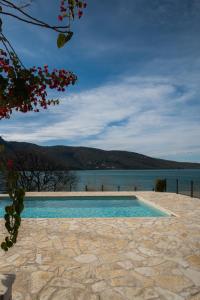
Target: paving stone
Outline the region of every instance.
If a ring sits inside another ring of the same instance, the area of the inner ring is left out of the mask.
[[[189,269],[182,269],[183,274],[191,280],[192,280],[192,281],[196,286],[200,286],[200,272],[197,271],[193,269],[187,268]]]
[[[144,290],[143,295],[143,296],[145,300],[149,300],[158,299],[159,295],[153,288],[148,288]]]
[[[138,247],[138,250],[143,254],[149,256],[156,256],[160,254],[156,251],[155,250],[143,247]]]
[[[82,284],[77,282],[74,282],[65,278],[60,277],[56,277],[52,279],[49,283],[50,286],[61,287],[66,287],[64,288],[68,287],[75,288],[83,289],[86,287]]]
[[[7,262],[10,263],[11,263],[16,260],[16,259],[20,257],[20,254],[16,254],[12,255],[7,258]]]
[[[87,291],[82,293],[81,293],[76,300],[97,300],[101,299],[99,297],[99,295],[94,294],[90,294],[92,293]]]
[[[40,293],[38,297],[39,299],[40,300],[49,300],[54,292],[56,291],[56,288],[55,287],[47,286],[49,287],[45,287]]]
[[[33,293],[38,293],[41,289],[49,280],[49,279],[53,277],[53,273],[49,272],[41,271],[36,271],[31,274],[31,280],[30,285],[31,283],[30,292]]]
[[[16,291],[16,292],[13,293],[13,299],[16,300],[24,300],[24,297],[22,293]]]
[[[97,257],[95,255],[91,254],[84,254],[80,255],[74,258],[77,262],[84,263],[91,263],[97,260]]]
[[[111,286],[124,286],[128,287],[131,286],[137,287],[135,286],[139,286],[141,285],[140,281],[138,281],[135,277],[131,276],[126,276],[128,277],[120,277],[112,278],[110,281]]]
[[[94,283],[92,286],[93,293],[94,292],[97,293],[95,292],[100,292],[104,290],[105,290],[107,285],[105,281],[101,281]]]
[[[200,293],[196,295],[190,297],[189,300],[200,300]]]
[[[192,255],[188,257],[187,258],[188,263],[193,267],[199,268],[200,270],[200,254],[198,255]]]
[[[96,272],[95,275],[98,279],[111,279],[116,277],[127,276],[128,274],[127,270],[122,269],[120,268],[116,269],[110,268],[112,267],[108,264],[109,265],[102,265],[96,268]]]
[[[0,270],[4,273],[11,273],[16,275],[16,279],[13,285],[14,300],[57,300],[65,299],[74,300],[122,300],[194,300],[198,299],[200,290],[200,217],[200,209],[199,200],[184,196],[171,193],[135,192],[133,193],[177,213],[180,217],[160,218],[134,218],[90,219],[24,219],[20,228],[17,244],[6,253],[0,250]],[[3,240],[4,222],[0,218],[0,236]],[[117,192],[117,195],[124,195],[123,192]]]
[[[135,252],[133,251],[128,252],[124,253],[124,255],[125,257],[135,261],[141,261],[145,259],[143,256],[139,255]]]
[[[139,273],[145,276],[151,276],[155,275],[156,272],[155,269],[154,269],[151,267],[141,267],[139,268],[135,268],[134,270]]]
[[[124,297],[118,293],[111,289],[110,289],[103,291],[100,295],[100,300],[124,300]]]
[[[52,296],[51,295],[51,300],[62,300],[60,299],[66,300],[64,299],[69,300],[67,299],[72,300],[77,300],[78,296],[79,296],[77,291],[72,291],[74,290],[69,288],[67,289],[60,289],[54,292]]]
[[[170,291],[159,287],[155,287],[155,289],[162,298],[160,299],[171,300],[183,300],[186,298],[181,297],[181,296]]]
[[[41,254],[37,254],[36,257],[36,263],[41,264],[42,264],[42,255]]]
[[[121,261],[117,263],[118,265],[127,270],[134,268],[133,267],[133,265],[131,261],[127,260],[123,261]]]
[[[136,297],[141,297],[140,299],[142,299],[142,298],[141,294],[142,294],[144,289],[143,288],[135,287],[115,287],[114,290],[116,291],[124,297],[125,299],[129,300],[133,300],[133,299],[135,300]]]
[[[155,281],[157,286],[168,289],[169,291],[176,292],[180,292],[184,289],[193,285],[193,284],[190,280],[185,277],[176,275],[157,275],[159,276],[154,276],[153,278]]]

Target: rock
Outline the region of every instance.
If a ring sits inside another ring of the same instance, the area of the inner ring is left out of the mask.
[[[45,287],[42,291],[39,296],[39,300],[49,300],[51,296],[56,290],[56,288],[54,287]]]
[[[31,283],[30,292],[33,293],[38,293],[45,284],[49,281],[49,279],[53,277],[53,273],[52,272],[40,271],[36,271],[31,274]]]
[[[143,254],[149,256],[156,256],[160,254],[156,251],[148,248],[140,247],[137,249]]]
[[[13,293],[13,299],[16,300],[24,300],[24,295],[23,297],[22,293],[16,291],[14,292]]]
[[[79,293],[77,296],[77,292],[69,288],[67,289],[60,289],[55,292],[54,293],[52,297],[50,298],[53,300],[66,300],[64,299],[69,300],[67,299],[72,300],[77,300],[79,295]]]
[[[151,288],[148,288],[144,290],[143,296],[145,300],[158,299],[159,295],[158,294],[155,290]]]
[[[98,300],[100,299],[98,295],[92,294],[91,293],[91,292],[86,291],[82,293],[81,293],[76,300]]]
[[[15,254],[13,255],[8,257],[7,260],[8,263],[12,263],[14,261],[19,257],[21,256],[19,254]]]
[[[97,257],[95,255],[91,254],[84,254],[77,256],[74,258],[77,262],[82,263],[91,263],[97,260]]]
[[[200,268],[200,255],[192,255],[188,257],[187,258],[188,263],[189,262],[191,266],[198,268]]]
[[[198,293],[198,294],[191,297],[190,300],[199,300],[200,298],[200,293]]]
[[[184,289],[189,287],[192,286],[192,282],[190,280],[183,276],[173,275],[172,274],[168,275],[160,275],[162,274],[158,275],[151,278],[155,280],[157,286],[158,286],[161,288],[166,289],[173,292],[180,292]]]
[[[112,278],[110,281],[112,286],[124,286],[128,287],[131,286],[135,286],[133,287],[140,285],[140,283],[137,279],[132,276],[123,276],[125,277],[120,277]]]
[[[128,252],[124,253],[125,256],[130,259],[136,261],[141,261],[145,259],[145,258],[139,255],[135,252],[133,251]]]
[[[100,299],[103,300],[124,300],[124,297],[122,296],[118,293],[111,289],[110,289],[103,291],[100,295]]]
[[[106,289],[106,285],[105,281],[101,281],[94,283],[92,286],[93,293],[94,292],[100,292]]]
[[[179,295],[176,294],[165,289],[159,287],[155,287],[155,289],[162,298],[160,299],[171,300],[184,300],[184,298]]]
[[[189,266],[188,262],[183,259],[179,257],[171,257],[167,259],[170,261],[172,261],[177,263],[183,267],[186,268]]]
[[[42,262],[42,255],[41,254],[37,254],[36,257],[36,261],[35,259],[36,263],[41,264]]]
[[[63,287],[67,288],[65,287],[75,288],[84,289],[85,287],[84,285],[76,282],[74,282],[65,278],[60,277],[56,277],[52,279],[49,284],[51,286],[59,287]]]
[[[196,286],[200,286],[200,272],[197,271],[190,268],[186,269],[182,269],[182,273],[191,280],[192,280],[192,281]]]
[[[140,268],[135,268],[134,270],[139,273],[145,276],[151,276],[155,275],[156,271],[151,267],[138,267]]]
[[[61,241],[60,238],[59,238],[55,236],[51,237],[51,238],[53,245],[53,246],[56,250],[60,250],[63,249],[63,246]]]
[[[141,296],[142,291],[143,293],[143,288],[133,287],[118,287],[114,288],[114,290],[121,294],[124,298],[128,300],[139,299],[139,298],[142,299]]]
[[[107,279],[115,278],[116,277],[127,276],[127,271],[123,269],[119,269],[111,268],[111,266],[109,265],[102,265],[96,268],[96,272],[95,277],[97,277],[97,278],[102,280]]]
[[[131,261],[127,260],[119,262],[118,263],[116,263],[124,269],[128,270],[133,268],[133,263],[132,265]]]

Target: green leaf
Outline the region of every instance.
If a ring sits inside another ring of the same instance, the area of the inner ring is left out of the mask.
[[[68,32],[66,35],[62,33],[59,34],[57,40],[57,44],[58,48],[60,48],[64,46],[72,37],[73,36],[73,32]]]
[[[60,48],[64,46],[66,42],[65,41],[66,39],[65,34],[60,33],[58,36],[57,40],[57,44],[58,48]]]

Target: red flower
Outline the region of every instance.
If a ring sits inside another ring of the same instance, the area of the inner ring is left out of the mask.
[[[78,17],[81,18],[83,14],[83,12],[79,10],[78,13]]]
[[[13,168],[13,160],[9,159],[7,162],[7,167],[9,170]]]

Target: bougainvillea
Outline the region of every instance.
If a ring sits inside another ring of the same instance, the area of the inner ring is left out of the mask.
[[[25,113],[29,111],[39,112],[40,108],[46,109],[50,104],[58,104],[59,100],[52,100],[47,98],[47,90],[54,89],[60,92],[64,92],[67,86],[76,82],[77,78],[72,72],[63,69],[59,70],[55,69],[50,72],[48,66],[28,68],[24,67],[9,41],[2,32],[2,21],[0,17],[0,39],[5,49],[0,49],[0,119],[5,118],[9,118],[14,110]],[[53,26],[35,18],[34,18],[24,11],[22,7],[16,6],[13,2],[6,0],[1,0],[0,14],[11,16],[21,21],[42,27],[48,28],[59,33],[57,40],[57,44],[58,48],[63,47],[71,38],[73,34],[70,21],[76,17],[80,18],[86,5],[86,1],[70,0],[62,0],[60,3],[60,13],[58,17],[59,21],[67,20],[65,26]],[[7,7],[18,13],[21,13],[22,16],[12,13],[6,11]]]
[[[40,108],[46,109],[48,105],[54,104],[54,105],[59,103],[58,100],[53,100],[47,99],[47,89],[53,89],[64,92],[67,86],[76,82],[77,77],[71,72],[63,69],[59,70],[55,69],[51,72],[49,70],[47,65],[38,68],[34,67],[29,69],[25,69],[21,66],[17,57],[13,53],[12,59],[10,59],[5,51],[0,50],[0,119],[5,118],[9,118],[12,113],[13,109],[25,113],[31,111],[38,112]]]
[[[67,19],[67,23],[66,27],[68,27],[69,29],[67,32],[63,33],[59,33],[57,40],[57,44],[58,48],[60,48],[64,46],[72,37],[74,32],[70,31],[70,20],[72,19],[73,21],[75,17],[81,18],[83,14],[83,10],[86,8],[87,4],[85,1],[73,0],[61,0],[60,5],[60,13],[58,16],[58,20],[61,21]]]
[[[53,89],[63,93],[70,84],[74,85],[77,79],[76,75],[69,71],[63,69],[59,70],[55,69],[50,72],[48,66],[27,68],[24,66],[10,43],[3,33],[2,29],[3,25],[2,19],[0,17],[0,40],[4,49],[0,49],[0,119],[9,118],[14,110],[26,113],[30,111],[39,112],[40,108],[46,109],[51,104],[58,104],[59,100],[52,100],[47,98],[47,91]],[[85,1],[71,0],[62,0],[60,3],[60,13],[58,16],[58,21],[67,20],[65,26],[55,26],[33,17],[23,10],[32,2],[21,5],[16,5],[13,1],[5,0],[0,0],[0,15],[8,16],[29,24],[52,30],[58,33],[57,44],[58,48],[62,47],[72,38],[73,34],[71,30],[71,21],[76,17],[81,18],[84,9],[87,5]],[[5,207],[5,226],[9,234],[1,244],[1,248],[6,251],[16,243],[19,229],[21,222],[21,213],[24,207],[24,201],[25,191],[18,186],[17,182],[20,175],[14,168],[13,160],[8,160],[4,161],[0,160],[0,170],[6,174],[7,180],[7,187],[11,203],[10,205]],[[2,151],[0,144],[0,152]]]
[[[58,17],[58,18],[61,22],[65,17],[69,17],[71,16],[74,20],[75,14],[77,14],[79,18],[83,15],[83,9],[86,8],[87,4],[85,1],[73,0],[61,0],[60,5],[60,14]]]

